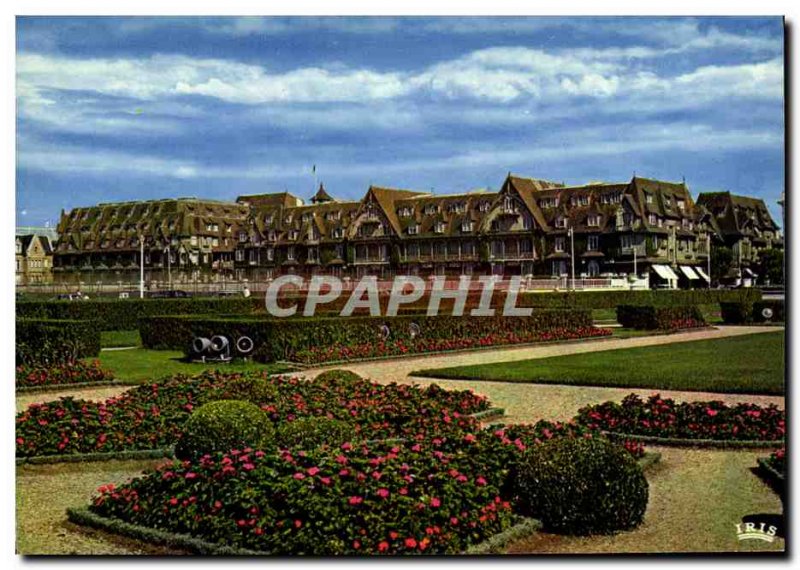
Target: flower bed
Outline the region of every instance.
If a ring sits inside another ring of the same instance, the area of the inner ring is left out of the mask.
[[[95,360],[90,363],[83,361],[73,361],[61,364],[48,365],[21,365],[16,368],[16,387],[21,388],[41,387],[90,383],[95,384],[113,381],[113,375],[100,367],[100,362]]]
[[[180,375],[158,384],[138,386],[104,402],[86,401],[66,397],[54,402],[34,404],[16,416],[17,457],[124,451],[163,448],[174,444],[184,423],[195,406],[224,397],[226,383],[242,378],[242,374],[207,372],[191,378]],[[370,382],[305,381],[289,377],[267,377],[277,389],[279,396],[275,401],[261,403],[273,422],[289,421],[302,416],[325,416],[346,419],[355,423],[357,432],[368,431],[372,439],[415,435],[435,423],[441,424],[440,430],[478,423],[467,415],[489,409],[489,401],[469,391],[446,391],[434,385],[427,388],[399,384],[381,385]]]
[[[763,407],[753,404],[738,404],[730,407],[720,401],[676,403],[673,399],[662,398],[656,394],[643,401],[638,395],[632,394],[623,399],[621,403],[611,402],[585,407],[579,411],[575,421],[592,429],[599,429],[609,433],[654,438],[665,444],[676,443],[682,440],[705,440],[709,442],[781,442],[785,435],[785,412],[772,405]]]
[[[518,456],[529,447],[555,437],[600,437],[581,425],[549,422],[485,430],[470,422],[452,431],[444,420],[406,441],[379,441],[357,444],[345,443],[339,448],[295,449],[269,453],[248,449],[205,456],[194,462],[173,461],[120,486],[101,486],[88,510],[107,521],[152,529],[163,536],[182,535],[201,540],[207,552],[222,544],[236,552],[282,554],[447,554],[462,552],[508,530],[520,521],[513,513],[513,495],[508,491],[508,474]],[[639,456],[642,450],[634,445],[632,451]]]
[[[555,329],[544,332],[498,332],[475,338],[424,339],[387,341],[349,345],[340,344],[322,347],[316,346],[297,351],[294,356],[294,361],[304,364],[316,364],[363,359],[468,349],[483,347],[556,341],[609,336],[613,333],[610,329],[590,327],[580,327],[576,329]]]

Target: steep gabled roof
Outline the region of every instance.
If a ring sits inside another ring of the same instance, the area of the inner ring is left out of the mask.
[[[372,195],[378,204],[397,235],[402,235],[402,226],[396,212],[395,202],[404,198],[409,198],[424,195],[430,193],[425,192],[387,188],[374,186],[371,185],[363,201],[366,201],[367,196]]]
[[[323,184],[321,182],[317,191],[310,201],[315,204],[318,204],[327,202],[331,202],[335,201],[327,192],[324,188]]]

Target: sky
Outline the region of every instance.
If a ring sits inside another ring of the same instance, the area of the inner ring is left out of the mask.
[[[722,189],[763,198],[780,225],[778,200],[784,188],[783,27],[782,18],[585,18],[519,17],[373,18],[21,17],[17,19],[16,219],[18,225],[55,224],[62,209],[114,201],[190,196],[231,201],[241,194],[288,191],[307,200],[321,181],[337,199],[361,199],[371,184],[445,193],[500,187],[507,173],[575,184],[597,181],[628,181],[633,175],[687,183],[693,194]]]

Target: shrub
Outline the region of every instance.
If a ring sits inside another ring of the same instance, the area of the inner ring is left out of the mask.
[[[262,376],[238,376],[232,378],[214,390],[209,398],[213,400],[237,400],[254,403],[260,406],[268,404],[272,404],[278,399],[278,390],[268,379]]]
[[[774,300],[765,300],[754,303],[752,309],[752,317],[754,322],[785,322],[785,304],[784,300],[776,299]],[[769,309],[772,314],[768,319],[764,314],[765,309]]]
[[[469,347],[561,338],[567,335],[608,334],[593,328],[590,310],[541,310],[528,317],[488,317],[404,315],[390,318],[376,317],[316,317],[289,319],[225,318],[186,316],[143,317],[139,331],[145,348],[183,350],[195,336],[222,334],[232,339],[244,335],[253,339],[256,347],[252,357],[257,361],[296,360],[298,355],[307,357],[306,362],[322,362],[335,359],[346,359],[348,350],[382,345],[392,349],[387,352],[377,351],[376,356]]]
[[[16,321],[16,363],[30,366],[35,365],[56,365],[75,361],[81,358],[98,356],[100,349],[100,333],[94,321],[80,320],[26,319],[19,318]]]
[[[125,330],[137,329],[139,318],[147,316],[177,314],[251,314],[260,306],[261,300],[243,298],[207,299],[192,298],[178,299],[95,299],[84,301],[26,301],[16,303],[16,312],[18,317],[45,319],[72,320],[95,320],[100,331]]]
[[[357,383],[364,381],[363,378],[354,372],[342,369],[335,369],[331,370],[325,371],[316,376],[316,382]]]
[[[105,382],[113,379],[113,374],[101,368],[98,361],[89,362],[75,361],[60,364],[48,365],[21,365],[16,368],[16,387],[29,387],[97,382]]]
[[[648,484],[641,469],[632,455],[619,446],[600,438],[561,438],[546,442],[527,451],[521,460],[517,471],[515,489],[518,499],[518,507],[523,514],[540,519],[547,530],[574,535],[600,534],[632,529],[642,523],[648,500]]]
[[[720,305],[722,319],[725,324],[745,324],[751,322],[753,309],[753,302],[737,302],[721,302]]]
[[[336,448],[347,442],[351,442],[355,439],[356,433],[353,425],[345,421],[326,417],[311,417],[301,418],[283,424],[277,429],[276,440],[280,448],[295,448],[305,450],[311,450],[324,445],[329,447]]]
[[[696,402],[677,402],[656,394],[643,401],[637,394],[630,394],[623,399],[621,403],[611,402],[588,406],[580,409],[575,421],[592,429],[599,429],[613,433],[651,436],[664,438],[721,440],[730,441],[781,441],[785,435],[785,412],[774,405],[763,407],[745,402],[729,406],[720,401]]]
[[[623,327],[628,328],[648,330],[666,330],[697,327],[706,325],[703,314],[696,305],[676,306],[630,305],[618,305],[617,310],[617,320]]]
[[[256,404],[237,400],[219,400],[204,405],[193,412],[184,426],[182,434],[176,446],[176,457],[188,459],[216,452],[227,452],[235,449],[239,450],[250,447],[261,450],[274,446],[274,429],[266,414]]]

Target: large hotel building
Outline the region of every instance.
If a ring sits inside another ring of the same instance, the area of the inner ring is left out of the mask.
[[[574,186],[508,174],[499,191],[478,191],[449,195],[371,186],[360,201],[337,200],[321,186],[308,204],[288,192],[240,196],[234,203],[192,198],[98,204],[61,213],[52,269],[57,283],[110,283],[138,281],[142,239],[146,280],[163,283],[169,278],[175,284],[233,279],[257,282],[288,273],[306,275],[322,273],[355,277],[371,274],[389,278],[393,275],[494,274],[544,276],[569,276],[574,262],[576,278],[601,276],[648,273],[655,279],[689,279],[706,285],[709,247],[730,246],[743,269],[754,263],[760,250],[784,246],[779,230],[762,200],[726,193],[701,194],[695,202],[685,184],[635,177],[627,182]]]

